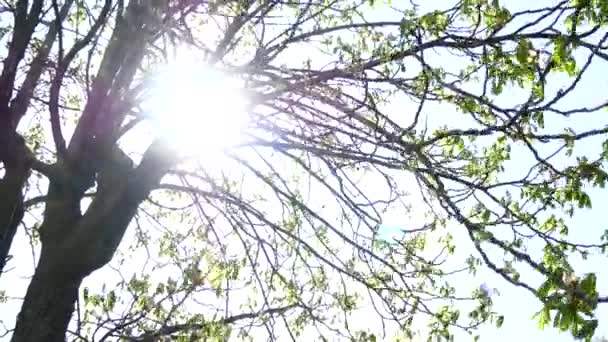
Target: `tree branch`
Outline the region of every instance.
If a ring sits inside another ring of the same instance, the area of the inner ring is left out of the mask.
[[[227,317],[218,321],[205,323],[196,323],[165,326],[154,332],[147,333],[136,337],[132,337],[128,338],[128,341],[135,342],[150,342],[155,341],[164,336],[169,336],[180,332],[200,330],[206,326],[212,324],[218,324],[225,325],[232,324],[240,320],[253,319],[266,315],[281,315],[290,310],[299,307],[298,305],[294,304],[283,307],[266,309],[255,312],[245,313]]]
[[[27,110],[37,84],[45,67],[47,59],[56,39],[58,31],[58,25],[50,25],[49,29],[45,37],[44,42],[30,65],[29,70],[21,87],[11,104],[11,109],[12,115],[16,123],[18,123]],[[67,0],[59,11],[56,21],[60,23],[64,21],[74,1],[75,0]]]

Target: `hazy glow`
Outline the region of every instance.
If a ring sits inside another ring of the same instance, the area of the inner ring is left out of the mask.
[[[216,156],[229,146],[237,144],[241,138],[241,131],[247,123],[247,100],[240,89],[241,85],[237,80],[231,79],[217,70],[207,67],[203,63],[187,59],[178,59],[163,68],[154,76],[149,100],[145,103],[145,110],[151,117],[155,133],[164,137],[174,143],[179,152],[189,156],[202,157],[209,157]]]

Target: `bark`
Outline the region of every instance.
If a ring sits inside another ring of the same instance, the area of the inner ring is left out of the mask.
[[[51,121],[58,150],[57,162],[51,166],[53,172],[45,202],[44,218],[40,230],[42,249],[40,258],[23,303],[12,338],[12,342],[64,341],[80,286],[85,277],[108,263],[113,256],[131,220],[140,204],[160,181],[165,172],[176,162],[174,151],[167,151],[165,145],[159,141],[151,145],[136,168],[117,148],[107,151],[107,147],[115,147],[116,134],[126,114],[113,108],[121,99],[119,95],[127,92],[148,43],[158,32],[151,23],[162,11],[151,11],[148,5],[138,1],[131,1],[122,15],[118,16],[112,37],[104,53],[99,71],[90,91],[88,100],[67,148],[64,144],[56,104],[62,80],[62,69],[58,70],[51,90]],[[59,67],[67,68],[72,57],[89,44],[96,32],[107,20],[113,1],[105,0],[104,8],[90,31],[83,39],[76,42]],[[11,55],[18,61],[22,58],[20,41],[29,41],[28,29],[13,33],[15,37]],[[81,215],[80,202],[85,192],[96,179],[97,192],[85,213]],[[14,27],[26,27],[28,18],[20,7],[20,13]],[[0,84],[13,83],[15,74],[4,72]],[[0,105],[11,97],[8,91],[0,91]],[[35,0],[32,6],[39,4],[41,0]],[[38,15],[31,15],[32,22]],[[21,7],[27,2],[19,1]],[[24,106],[19,100],[16,105]]]
[[[157,186],[165,172],[176,162],[175,152],[166,150],[165,144],[153,143],[144,155],[140,164],[135,169],[130,160],[116,148],[106,160],[98,178],[98,191],[86,212],[81,216],[79,206],[84,190],[76,188],[71,184],[57,181],[50,184],[46,205],[44,221],[40,228],[42,251],[36,271],[27,291],[21,312],[18,317],[12,342],[55,342],[64,341],[65,333],[71,318],[80,285],[84,278],[110,261],[122,239],[127,228],[141,202],[145,200],[152,189]]]
[[[11,245],[16,232],[24,213],[22,189],[29,175],[29,153],[22,138],[16,132],[17,124],[31,97],[30,89],[26,89],[20,101],[23,110],[15,111],[13,107],[9,105],[13,92],[18,67],[24,56],[36,27],[43,9],[44,1],[36,0],[32,3],[28,14],[28,1],[18,1],[15,5],[14,21],[12,37],[8,47],[8,53],[3,62],[3,67],[0,76],[0,159],[5,169],[5,175],[0,181],[0,275],[4,270]],[[27,74],[34,85],[40,76],[41,71],[35,70]]]
[[[28,288],[13,336],[11,341],[27,341],[36,342],[40,341],[61,342],[65,341],[65,334],[74,308],[74,304],[78,296],[78,291],[83,278],[79,275],[68,271],[69,265],[58,264],[43,252],[36,272]]]
[[[5,168],[5,175],[0,181],[0,275],[4,271],[13,239],[24,214],[24,208],[23,187],[28,178],[30,165],[26,148],[22,138],[14,133],[7,133],[7,128],[5,125],[0,131],[0,142],[3,146],[0,149],[0,159],[3,163]]]
[[[22,188],[27,178],[27,172],[19,169],[7,169],[5,176],[0,182],[0,273],[1,275],[4,270],[8,259],[10,248],[18,227],[24,215]]]

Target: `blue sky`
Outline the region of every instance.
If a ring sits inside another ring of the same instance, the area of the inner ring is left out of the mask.
[[[489,271],[479,273],[476,277],[464,277],[456,282],[457,286],[475,286],[480,283],[485,283],[491,288],[497,288],[500,294],[494,296],[495,310],[506,316],[503,327],[497,330],[491,326],[484,327],[481,331],[482,341],[532,341],[543,340],[561,342],[574,341],[569,332],[559,333],[556,329],[550,328],[540,331],[532,317],[541,307],[541,303],[527,291],[515,287]],[[589,191],[594,207],[588,210],[580,210],[568,221],[571,241],[597,243],[606,227],[604,209],[605,205],[608,201],[608,193],[603,189],[594,189]],[[605,101],[608,82],[606,76],[608,69],[606,62],[596,59],[579,84],[573,94],[561,102],[561,108],[573,108],[589,106]],[[608,124],[608,113],[604,110],[599,112],[576,115],[570,118],[545,117],[547,131],[559,132],[566,127],[574,128],[578,132],[594,128],[602,128]],[[598,254],[591,256],[585,261],[579,259],[572,262],[578,276],[593,271],[598,277],[598,290],[602,296],[608,294],[608,272],[603,270],[606,264],[606,257]],[[448,107],[437,106],[435,110],[427,110],[429,126],[437,125],[461,126],[463,118]],[[561,158],[555,165],[563,167],[575,162],[575,156],[588,155],[592,160],[599,152],[604,138],[590,139],[577,145],[572,159]],[[506,175],[518,174],[530,167],[532,161],[514,148],[512,154],[512,160],[507,163]],[[554,5],[556,1],[535,1],[511,0],[505,3],[512,12],[532,7],[539,8],[548,5]],[[600,305],[596,313],[600,323],[595,336],[608,335],[608,304]],[[502,104],[522,103],[523,92],[512,88],[505,91],[498,100]],[[568,84],[568,79],[563,76],[553,76],[549,79],[548,92],[553,93]],[[455,1],[418,1],[422,10],[446,8]],[[449,69],[460,64],[457,58],[450,56],[436,56],[434,65],[442,65]],[[462,228],[458,250],[464,257],[473,249]],[[386,233],[393,232],[403,222],[398,215],[387,217]]]

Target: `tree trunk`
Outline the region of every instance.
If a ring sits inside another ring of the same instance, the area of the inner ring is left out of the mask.
[[[21,312],[18,316],[16,327],[11,342],[65,342],[65,334],[73,312],[80,285],[84,275],[66,271],[70,267],[61,260],[57,260],[43,251],[40,258],[39,264],[28,288]]]
[[[24,214],[22,188],[27,177],[25,173],[18,170],[8,170],[4,178],[0,180],[0,275],[4,271],[13,239]]]
[[[68,184],[51,182],[47,195],[43,222],[40,228],[40,235],[42,246],[39,260],[33,277],[28,287],[21,311],[17,318],[15,329],[11,342],[36,342],[40,341],[59,342],[65,341],[65,333],[71,319],[80,286],[84,278],[94,270],[81,256],[88,251],[89,245],[84,241],[73,241],[68,238],[74,236],[76,231],[83,228],[78,224],[81,218],[80,209],[80,200],[82,195],[70,188]]]
[[[0,136],[0,159],[3,163],[5,168],[5,173],[2,179],[0,179],[0,276],[2,273],[7,261],[9,251],[15,234],[24,214],[23,188],[29,175],[29,164],[27,159],[25,142],[16,134],[9,131],[3,125],[0,129],[1,138]]]
[[[74,308],[80,286],[84,278],[110,261],[138,207],[147,197],[176,159],[176,155],[159,141],[152,144],[148,149],[137,167],[133,168],[132,161],[118,149],[105,162],[99,173],[97,192],[84,215],[80,214],[80,200],[84,192],[84,188],[76,192],[66,184],[51,182],[47,196],[44,221],[40,228],[42,250],[37,268],[28,288],[21,312],[18,316],[12,342],[63,342]]]

